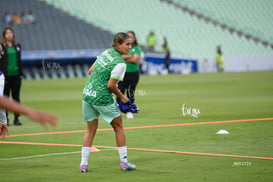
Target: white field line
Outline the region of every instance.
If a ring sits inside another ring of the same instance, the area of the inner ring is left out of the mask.
[[[0,158],[0,161],[18,160],[23,159],[30,159],[43,157],[54,156],[66,155],[73,154],[77,154],[82,152],[80,151],[76,151],[72,152],[66,152],[56,153],[42,154],[38,155],[26,156],[17,157],[7,158]],[[99,150],[102,151],[116,150],[118,149],[102,149],[104,150]]]

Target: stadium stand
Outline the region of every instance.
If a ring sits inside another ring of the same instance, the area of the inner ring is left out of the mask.
[[[254,41],[230,31],[223,29],[201,20],[197,17],[183,11],[172,4],[157,0],[139,0],[137,6],[129,1],[125,0],[119,0],[118,3],[114,0],[100,0],[96,1],[84,0],[79,1],[69,0],[44,0],[40,1],[36,0],[4,0],[0,2],[1,8],[12,12],[19,12],[31,10],[36,17],[37,23],[32,26],[19,25],[13,26],[16,32],[17,37],[23,46],[24,50],[49,50],[84,49],[97,49],[109,47],[114,33],[121,31],[133,30],[136,31],[140,44],[144,46],[146,43],[146,36],[152,30],[156,33],[158,41],[157,40],[156,50],[161,52],[161,44],[165,35],[168,39],[173,56],[196,57],[209,57],[214,55],[215,47],[220,44],[223,48],[225,55],[237,56],[246,55],[272,55],[272,49],[268,46],[262,46]],[[272,1],[264,0],[262,4],[258,1],[234,0],[221,2],[214,0],[190,1],[188,0],[172,0],[205,15],[209,15],[212,18],[221,20],[234,27],[238,27],[246,32],[261,33],[261,36],[269,41],[273,38],[271,18],[273,18],[273,13],[269,10],[272,5]],[[3,21],[1,27],[4,26]]]
[[[110,32],[102,29],[91,24],[81,20],[74,16],[53,7],[41,1],[35,0],[0,0],[0,6],[3,14],[0,23],[1,32],[5,26],[11,26],[15,32],[17,41],[21,43],[24,52],[50,51],[63,50],[70,50],[74,51],[77,50],[82,51],[92,49],[104,49],[109,47],[112,40],[113,36]],[[86,76],[86,71],[94,60],[87,61],[86,57],[84,63],[80,62],[66,64],[60,63],[54,57],[54,52],[52,58],[45,61],[50,61],[51,65],[48,67],[44,67],[42,60],[39,60],[39,64],[27,64],[23,66],[23,72],[26,79],[69,78]],[[30,25],[21,24],[15,25],[9,25],[4,23],[4,14],[6,11],[19,13],[31,11],[35,16],[37,21],[36,24]],[[59,64],[58,69],[54,68],[52,64]],[[39,59],[45,59],[42,57]],[[29,61],[33,62],[34,60]]]
[[[22,45],[24,51],[78,50],[103,49],[108,48],[114,34],[121,31],[134,30],[142,47],[146,46],[146,37],[150,31],[154,31],[157,37],[156,52],[162,52],[163,37],[166,36],[168,40],[172,57],[200,59],[214,57],[216,46],[221,45],[225,56],[248,56],[252,57],[259,56],[273,56],[273,38],[272,25],[271,21],[273,17],[271,9],[273,5],[273,1],[269,0],[258,1],[252,0],[232,0],[228,1],[210,0],[139,0],[133,3],[128,0],[81,0],[79,1],[71,0],[0,0],[0,6],[2,10],[2,20],[6,11],[19,13],[31,10],[36,18],[36,24],[32,25],[11,25],[16,33],[17,39]],[[45,74],[40,73],[40,68],[27,68],[25,76],[31,78],[54,78],[74,76],[84,76],[87,65],[61,65],[62,73],[53,69],[47,70]],[[7,25],[1,20],[0,25],[1,29]]]
[[[33,25],[12,25],[12,27],[15,31],[18,42],[22,43],[23,50],[53,50],[96,49],[103,49],[109,47],[112,40],[113,35],[108,31],[103,30],[99,27],[95,27],[93,24],[87,23],[67,13],[53,7],[41,1],[35,0],[0,0],[0,6],[2,10],[2,19],[4,19],[5,10],[11,12],[16,12],[20,13],[24,11],[32,11],[36,18],[37,23]],[[2,20],[0,26],[2,30],[6,25]]]
[[[268,41],[273,44],[273,34],[272,30],[273,26],[271,22],[273,17],[273,13],[272,8],[273,4],[271,0],[255,1],[257,0],[239,0],[241,1],[235,0],[224,1],[214,0],[201,0],[197,1],[181,0],[171,0],[174,2],[178,3],[187,8],[195,11],[195,12],[203,14],[205,16],[231,27],[261,39],[261,40]]]
[[[104,30],[108,30],[112,33],[129,30],[134,30],[137,34],[140,44],[145,46],[146,42],[146,36],[152,29],[157,36],[158,40],[156,47],[156,51],[161,51],[161,45],[163,40],[163,36],[167,37],[169,41],[171,51],[173,56],[193,57],[194,58],[214,56],[215,48],[218,44],[222,46],[226,55],[235,56],[241,56],[272,55],[273,52],[270,46],[264,46],[244,36],[235,34],[227,29],[223,29],[201,20],[197,17],[183,11],[172,4],[157,0],[139,0],[137,5],[126,0],[119,0],[118,3],[114,0],[101,0],[97,1],[81,0],[80,3],[70,0],[44,0],[44,1],[89,23],[100,27]],[[201,9],[199,1],[191,1],[181,0],[181,2],[197,11],[208,12],[212,12],[210,16],[216,16],[218,13],[205,8],[206,6]],[[222,16],[224,21],[237,27],[236,21],[229,17]],[[233,12],[233,9],[226,8],[226,12]],[[229,4],[223,4],[231,7],[233,1]],[[208,2],[203,0],[202,6]],[[257,4],[253,3],[248,6],[254,6]],[[252,14],[248,14],[248,18],[252,16]],[[237,5],[241,8],[241,3]],[[242,3],[246,1],[242,0]]]

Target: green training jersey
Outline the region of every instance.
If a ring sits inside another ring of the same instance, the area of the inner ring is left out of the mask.
[[[126,72],[137,72],[139,68],[138,63],[130,63],[126,62],[127,67]],[[136,45],[134,46],[130,49],[129,55],[133,55],[135,54],[139,55],[140,58],[141,54],[141,47]]]
[[[112,104],[114,101],[112,92],[108,89],[108,82],[110,78],[122,81],[126,70],[126,66],[125,62],[120,53],[115,50],[114,48],[111,48],[106,50],[99,56],[98,56],[94,64],[96,64],[95,65],[92,72],[89,77],[84,87],[83,92],[83,100],[94,105],[100,106],[104,106]]]
[[[223,69],[224,65],[224,59],[221,54],[217,53],[216,54],[215,58],[217,63],[220,64],[220,65]]]
[[[19,67],[17,61],[17,56],[15,47],[7,47],[8,60],[7,63],[7,76],[15,76],[19,74]]]

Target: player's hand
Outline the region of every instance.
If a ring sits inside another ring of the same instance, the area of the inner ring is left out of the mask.
[[[3,139],[7,136],[8,136],[9,132],[8,130],[8,126],[4,124],[0,123],[0,138]]]
[[[125,97],[120,98],[122,103],[128,103],[130,101],[128,97],[124,96]]]
[[[119,100],[117,101],[118,105],[118,106],[121,112],[126,113],[127,113],[127,112],[129,108],[127,104],[122,102],[123,101]]]
[[[128,112],[137,113],[139,112],[139,110],[137,106],[133,103],[131,101],[127,103],[128,107]]]
[[[28,112],[27,116],[34,121],[38,122],[39,123],[44,127],[46,128],[46,123],[48,123],[53,126],[56,126],[57,122],[57,116],[51,114],[45,113],[40,112],[31,110],[31,111]]]
[[[134,113],[138,113],[139,111],[138,107],[133,103],[130,101],[129,101],[126,103],[124,103],[120,101],[118,101],[119,108],[121,112],[125,113],[130,112]]]

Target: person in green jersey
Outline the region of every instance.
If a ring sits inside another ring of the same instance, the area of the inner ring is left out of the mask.
[[[156,37],[154,32],[152,30],[147,37],[147,44],[148,52],[154,52],[155,51]]]
[[[224,59],[222,55],[222,51],[220,46],[217,46],[215,58],[217,71],[219,72],[223,72],[224,70]]]
[[[141,54],[141,48],[138,44],[138,42],[134,32],[132,31],[128,31],[127,34],[131,37],[132,41],[132,47],[128,55],[123,55],[124,60],[125,59],[127,67],[124,79],[123,81],[119,82],[118,87],[124,95],[125,91],[128,98],[129,98],[132,103],[134,103],[135,99],[135,92],[137,84],[138,84],[140,72],[139,74],[139,67],[138,62],[140,58]],[[134,117],[132,112],[127,112],[126,115],[128,119],[133,119]],[[122,106],[122,104],[119,98],[117,100],[119,104],[119,106]]]
[[[83,97],[82,106],[83,118],[87,125],[87,131],[84,137],[82,148],[80,168],[80,172],[88,172],[88,161],[92,144],[98,127],[98,117],[100,116],[109,124],[113,127],[115,134],[118,151],[120,158],[120,168],[123,170],[132,170],[137,169],[135,165],[128,162],[127,154],[126,137],[123,128],[122,121],[122,117],[116,102],[113,97],[113,94],[117,96],[123,103],[129,103],[129,99],[117,88],[117,83],[123,79],[126,69],[126,65],[124,59],[122,58],[122,54],[128,54],[131,47],[131,38],[126,33],[120,32],[115,35],[113,40],[112,47],[106,50],[100,55],[97,58],[95,62],[88,71],[90,75],[83,89]]]
[[[13,100],[20,103],[20,94],[21,86],[22,78],[21,80],[22,72],[21,50],[21,45],[17,42],[16,41],[15,35],[13,29],[9,27],[7,27],[3,30],[1,43],[0,48],[0,71],[4,72],[5,78],[4,95],[8,97],[11,93]],[[22,124],[19,119],[19,115],[18,113],[14,113],[14,125],[22,125]],[[6,113],[7,117],[7,121],[9,125],[8,113]]]

